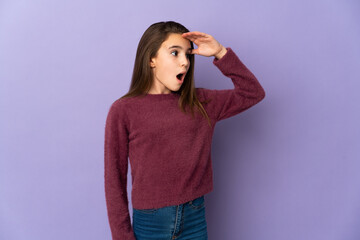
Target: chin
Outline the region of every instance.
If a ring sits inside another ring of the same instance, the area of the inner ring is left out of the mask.
[[[181,87],[181,84],[180,86],[172,88],[168,88],[169,90],[173,92],[177,92]]]

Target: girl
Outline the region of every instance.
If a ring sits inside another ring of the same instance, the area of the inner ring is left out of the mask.
[[[181,24],[171,21],[154,23],[147,29],[140,40],[137,50],[133,74],[129,92],[111,104],[105,126],[104,162],[105,192],[109,223],[113,240],[172,239],[207,239],[207,226],[205,218],[205,208],[204,195],[213,190],[212,166],[210,153],[213,132],[216,122],[238,114],[256,104],[265,97],[265,92],[256,78],[240,60],[230,47],[225,48],[209,34],[195,31],[191,32]],[[213,63],[223,74],[231,79],[235,89],[217,90],[194,87],[194,54],[210,57],[214,57]],[[128,158],[131,166],[132,182],[131,198],[133,209],[133,227],[131,223],[128,207],[127,184]],[[194,49],[194,42],[199,48]]]

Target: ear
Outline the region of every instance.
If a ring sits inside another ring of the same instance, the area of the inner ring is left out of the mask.
[[[152,59],[150,59],[150,66],[151,68],[155,68],[155,61],[152,57]]]

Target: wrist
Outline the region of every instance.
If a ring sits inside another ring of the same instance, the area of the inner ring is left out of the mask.
[[[221,49],[217,54],[216,54],[213,56],[219,60],[220,59],[226,54],[227,50],[223,45]]]

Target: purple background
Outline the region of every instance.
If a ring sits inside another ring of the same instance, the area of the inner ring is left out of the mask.
[[[209,239],[284,240],[324,239],[329,240],[360,240],[360,133],[359,129],[360,115],[360,80],[360,1],[281,1],[228,0],[222,1],[112,1],[76,0],[56,1],[40,0],[28,1],[2,0],[0,4],[0,197],[0,240],[40,240],[110,239],[104,192],[103,146],[105,119],[111,103],[127,92],[131,78],[137,45],[143,32],[154,22],[172,20],[182,23],[191,31],[201,31],[212,35],[223,45],[232,49],[259,80],[266,92],[266,97],[262,102],[243,113],[218,123],[214,133],[212,154],[215,190],[206,196],[206,205]],[[213,89],[233,88],[231,80],[222,75],[209,58],[196,55],[195,86]],[[129,200],[131,178],[129,174]]]

